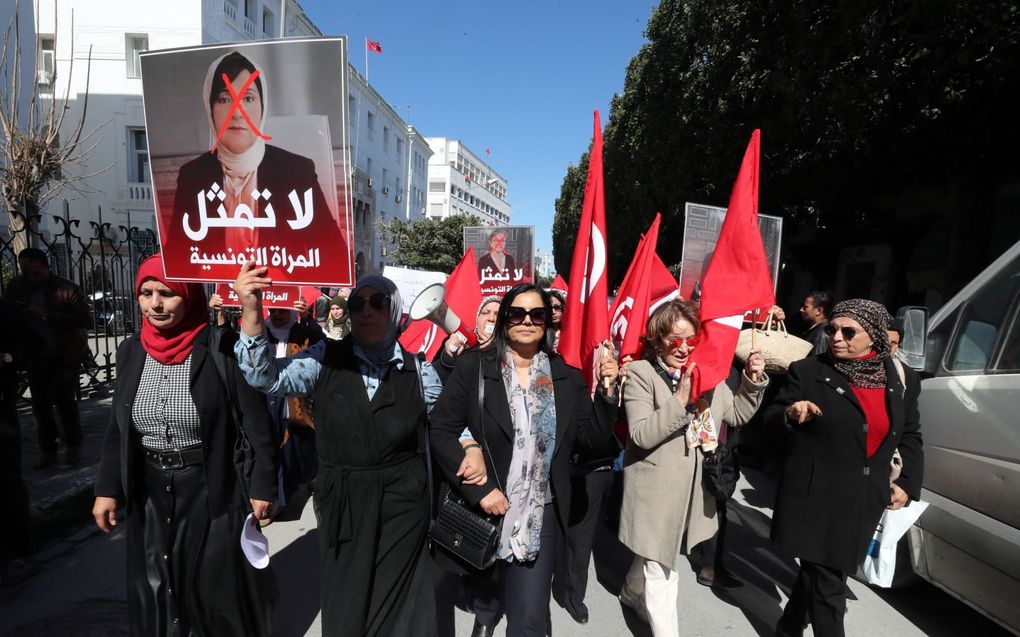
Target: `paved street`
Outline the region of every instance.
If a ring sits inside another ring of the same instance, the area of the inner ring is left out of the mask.
[[[87,527],[38,556],[42,570],[18,589],[0,594],[0,634],[21,637],[64,635],[87,637],[126,635],[124,534],[121,529],[106,537]],[[693,573],[681,572],[680,609],[682,635],[770,635],[795,573],[794,561],[776,556],[767,539],[772,482],[754,472],[739,485],[738,504],[731,509],[730,567],[747,585],[728,594],[696,585]],[[853,580],[846,625],[848,635],[930,635],[947,637],[965,634],[992,636],[1006,633],[980,615],[925,583],[903,591],[877,591]],[[299,520],[275,523],[266,529],[273,550],[272,565],[278,575],[281,591],[278,636],[283,637],[319,636],[318,542],[312,506],[306,506]],[[586,626],[577,625],[559,606],[552,609],[553,634],[559,637],[590,635],[649,636],[650,630],[629,612],[623,612],[614,595],[627,565],[628,554],[606,534],[598,540],[599,558],[591,567],[588,601],[591,618]],[[473,616],[457,609],[457,636],[469,635]]]

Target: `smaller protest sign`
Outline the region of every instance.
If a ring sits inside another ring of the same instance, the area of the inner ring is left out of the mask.
[[[304,300],[310,307],[322,294],[318,288],[310,286],[299,286],[275,285],[263,289],[262,293],[263,307],[267,309],[294,309],[294,304],[299,298]],[[222,298],[224,307],[241,307],[241,303],[230,284],[221,283],[216,286],[215,293]]]
[[[411,304],[423,289],[435,283],[444,283],[447,278],[447,274],[440,272],[424,271],[394,266],[385,266],[382,275],[394,282],[400,292],[402,299],[402,310],[405,315],[409,312]]]
[[[533,282],[534,260],[534,226],[501,226],[497,227],[475,226],[466,226],[464,230],[464,252],[472,246],[478,258],[477,264],[479,279],[483,295],[502,295],[518,284]]]

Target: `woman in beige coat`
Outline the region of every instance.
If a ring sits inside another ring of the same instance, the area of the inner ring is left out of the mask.
[[[712,537],[717,529],[715,497],[703,487],[702,463],[706,453],[713,453],[718,445],[718,430],[724,421],[731,426],[742,426],[756,412],[768,382],[761,355],[753,351],[743,371],[734,370],[728,379],[691,404],[691,376],[694,364],[688,365],[690,356],[699,339],[700,323],[695,307],[686,301],[675,301],[659,306],[647,321],[645,359],[630,363],[623,397],[630,433],[625,453],[624,491],[619,538],[636,556],[620,595],[622,601],[650,623],[654,636],[679,635],[677,608],[678,568],[682,556],[693,546]]]

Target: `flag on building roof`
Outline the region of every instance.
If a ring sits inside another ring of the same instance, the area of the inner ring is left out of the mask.
[[[367,50],[373,52],[380,54],[382,53],[382,48],[380,42],[371,40],[367,38],[366,39]]]

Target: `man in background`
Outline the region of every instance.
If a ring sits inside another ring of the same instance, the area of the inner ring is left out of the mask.
[[[5,300],[17,308],[24,338],[22,345],[24,351],[33,414],[36,421],[39,445],[43,453],[35,469],[45,469],[57,461],[59,429],[53,411],[55,406],[63,429],[62,439],[66,448],[65,464],[74,465],[79,461],[82,435],[77,399],[78,380],[82,361],[88,351],[86,331],[93,326],[91,312],[80,286],[51,272],[46,253],[36,248],[26,248],[19,253],[18,261],[21,274],[13,278],[8,285]]]
[[[828,323],[828,317],[833,305],[832,295],[824,291],[814,291],[807,296],[800,310],[801,316],[809,327],[804,335],[804,339],[810,342],[813,346],[812,355],[822,354],[828,352],[829,346],[829,338],[824,332],[825,327]]]

